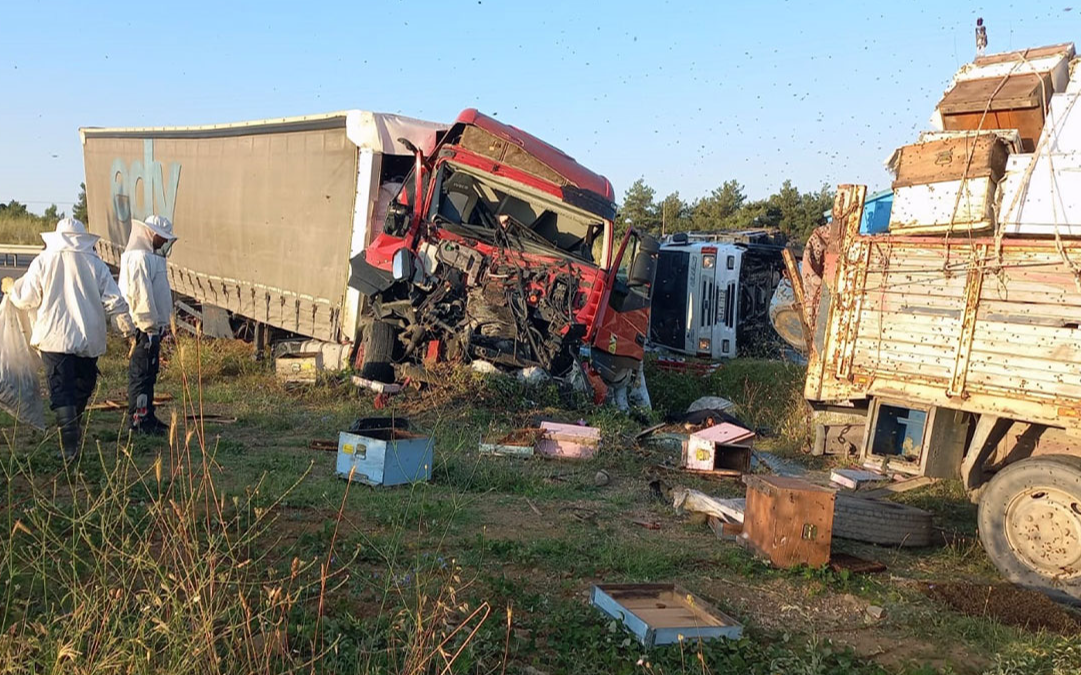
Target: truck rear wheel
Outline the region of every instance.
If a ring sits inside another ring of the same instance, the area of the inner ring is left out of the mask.
[[[395,378],[393,360],[397,345],[397,330],[392,324],[377,320],[372,323],[365,332],[363,360],[360,373],[362,378],[385,383],[392,383]]]
[[[1062,455],[1049,455],[1021,460],[1004,468],[984,488],[979,501],[978,523],[981,543],[1000,572],[1015,584],[1045,593],[1053,599],[1071,604],[1081,604],[1081,457]]]

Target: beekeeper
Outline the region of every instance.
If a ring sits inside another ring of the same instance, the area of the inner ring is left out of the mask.
[[[154,390],[159,370],[160,345],[162,336],[170,327],[173,305],[172,294],[167,274],[166,257],[176,239],[171,222],[166,218],[152,214],[144,221],[134,220],[125,252],[121,255],[120,288],[130,308],[131,317],[137,329],[129,363],[128,408],[130,427],[133,432],[160,435],[168,429],[155,415]]]
[[[41,233],[46,247],[31,263],[26,273],[13,284],[8,294],[11,303],[34,316],[30,344],[41,352],[52,406],[56,415],[62,454],[65,460],[76,459],[80,446],[81,417],[95,388],[98,374],[97,359],[106,352],[107,316],[114,319],[120,332],[126,336],[134,334],[135,328],[128,314],[128,307],[107,266],[93,250],[99,236],[88,234],[83,223],[73,218],[63,218],[57,224],[54,232]]]

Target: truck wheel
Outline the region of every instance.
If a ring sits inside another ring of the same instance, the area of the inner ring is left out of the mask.
[[[887,501],[881,501],[843,495],[837,495],[834,508],[833,536],[848,539],[882,545],[909,547],[921,547],[930,545],[934,531],[932,514],[921,509]]]
[[[397,331],[391,324],[381,321],[374,321],[365,332],[363,360],[360,373],[362,378],[385,383],[394,383],[395,375],[393,365],[393,360],[397,342]]]
[[[1071,604],[1081,604],[1081,457],[1062,455],[1049,455],[1017,461],[997,473],[985,487],[979,499],[978,524],[981,543],[999,571],[1013,583],[1042,592],[1053,599]]]

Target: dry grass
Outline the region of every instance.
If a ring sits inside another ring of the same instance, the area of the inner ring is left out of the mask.
[[[0,244],[29,245],[38,245],[42,244],[40,233],[51,230],[55,226],[55,222],[49,222],[43,217],[32,214],[26,214],[12,215],[0,213]]]

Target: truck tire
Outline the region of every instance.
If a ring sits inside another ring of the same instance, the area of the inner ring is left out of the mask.
[[[999,471],[982,490],[978,506],[978,526],[981,543],[998,570],[1010,581],[1020,586],[1039,591],[1058,601],[1076,605],[1081,604],[1081,457],[1065,455],[1048,455],[1020,460]]]
[[[395,375],[393,365],[393,361],[397,343],[397,332],[394,326],[388,323],[376,320],[365,330],[363,360],[360,373],[362,378],[385,383],[394,383]]]
[[[931,544],[934,532],[932,514],[924,510],[892,502],[840,495],[835,499],[833,530],[833,536],[848,539],[882,545],[908,547],[923,547]]]

